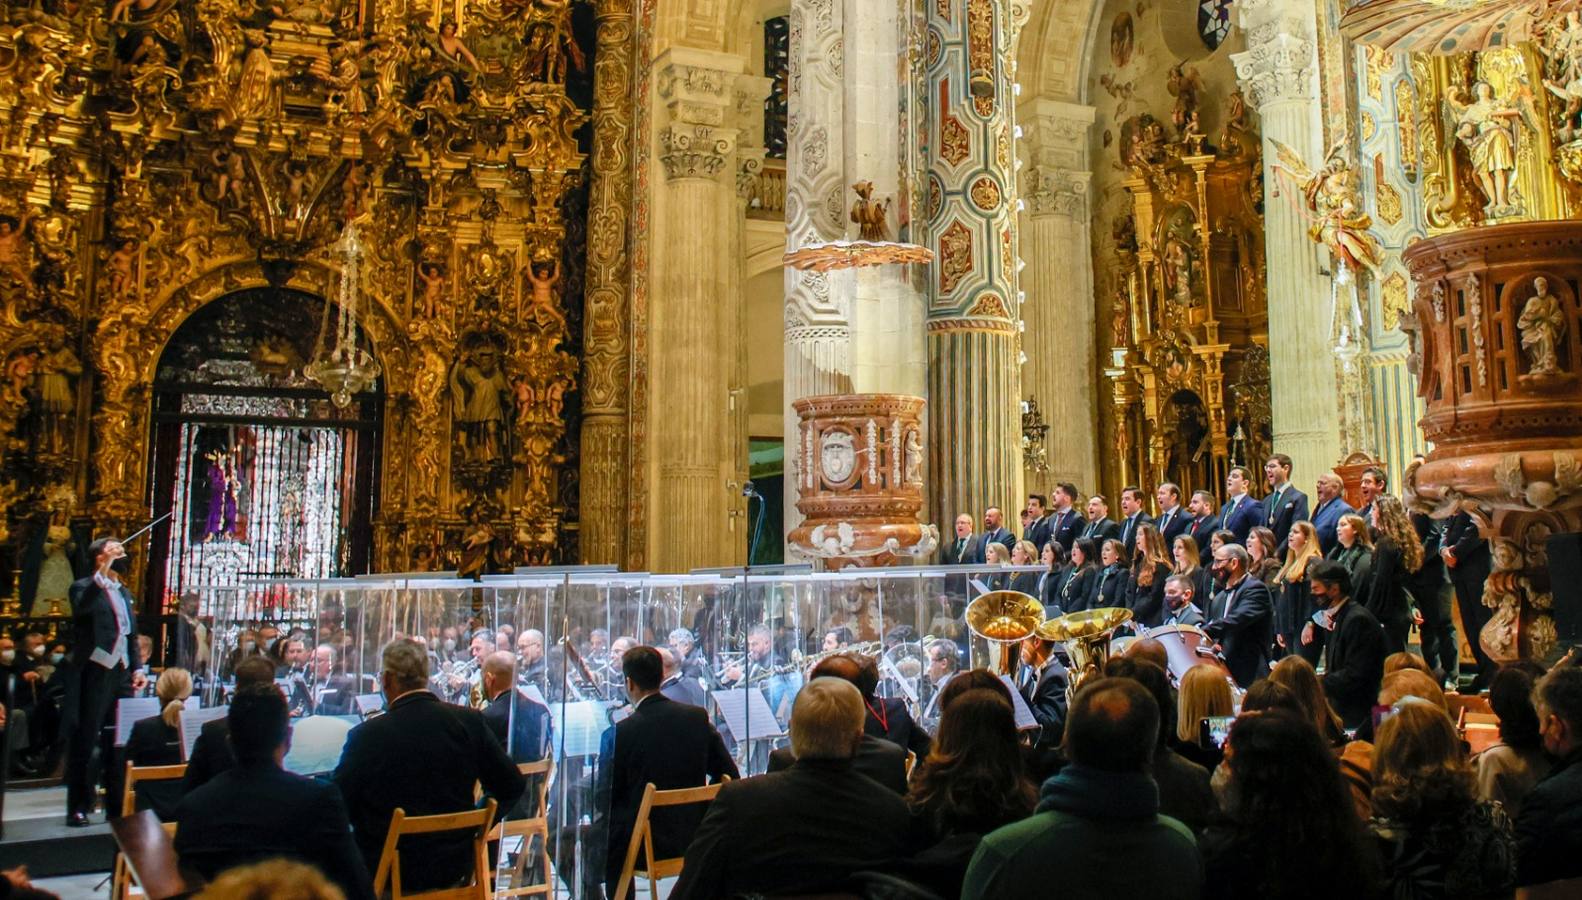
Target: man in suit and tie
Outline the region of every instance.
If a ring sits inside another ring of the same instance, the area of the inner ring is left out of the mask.
[[[1084,524],[1082,515],[1075,507],[1078,497],[1078,491],[1074,483],[1064,482],[1057,485],[1054,494],[1055,509],[1051,516],[1050,539],[1059,543],[1068,555],[1071,551],[1077,538],[1081,536]]]
[[[1233,532],[1236,543],[1244,546],[1251,529],[1263,523],[1264,518],[1262,505],[1248,494],[1250,487],[1250,475],[1246,468],[1238,466],[1230,469],[1225,482],[1229,498],[1220,512],[1221,528]]]
[[[1272,600],[1268,587],[1248,575],[1251,557],[1242,545],[1226,544],[1215,552],[1213,565],[1217,579],[1222,578],[1225,585],[1221,598],[1217,598],[1215,614],[1202,630],[1216,641],[1237,684],[1244,688],[1266,675],[1268,670],[1268,651],[1272,638]]]
[[[236,766],[237,762],[230,743],[228,715],[203,724],[189,757],[182,783],[182,794],[188,794]],[[273,684],[275,667],[267,657],[249,656],[235,666],[236,692],[240,693],[250,685],[261,684]]]
[[[966,512],[955,517],[954,538],[942,543],[940,550],[940,565],[969,565],[983,561],[977,556],[977,540],[973,530],[973,517]]]
[[[72,606],[74,639],[65,675],[62,727],[66,742],[67,826],[85,827],[94,803],[102,767],[101,733],[118,698],[131,696],[147,684],[138,650],[135,603],[122,581],[130,563],[120,540],[102,537],[91,544],[87,551],[95,566],[93,574],[74,582],[68,591]]]
[[[1152,524],[1154,520],[1145,513],[1141,490],[1135,486],[1127,486],[1121,490],[1120,503],[1124,517],[1122,521],[1120,538],[1125,546],[1128,560],[1132,559],[1135,555],[1137,528],[1144,523]]]
[[[1173,546],[1175,538],[1187,531],[1191,523],[1191,516],[1181,505],[1181,488],[1173,483],[1165,482],[1156,489],[1156,499],[1161,513],[1156,522],[1167,549]]]
[[[1192,517],[1185,532],[1194,539],[1198,546],[1201,554],[1206,560],[1209,541],[1214,531],[1220,528],[1220,518],[1215,514],[1216,498],[1205,489],[1194,492],[1187,506]]]
[[[976,552],[976,562],[981,563],[987,560],[987,547],[990,542],[1004,545],[1007,559],[1016,540],[1015,535],[1003,526],[1003,514],[999,507],[991,506],[984,512],[983,523],[984,531]]]
[[[1040,553],[1051,538],[1053,525],[1047,507],[1047,500],[1043,494],[1029,494],[1027,502],[1027,510],[1031,517],[1030,523],[1024,532],[1024,537],[1033,543]]]
[[[1481,644],[1481,631],[1492,616],[1492,611],[1483,604],[1484,584],[1491,573],[1491,560],[1488,542],[1481,534],[1477,523],[1467,512],[1458,512],[1447,521],[1439,552],[1446,565],[1455,593],[1463,629],[1479,670],[1471,688],[1474,692],[1488,685],[1496,667]]]
[[[1272,455],[1266,462],[1264,469],[1270,492],[1264,501],[1264,525],[1272,530],[1278,543],[1276,550],[1277,558],[1283,560],[1287,546],[1289,533],[1294,522],[1308,520],[1308,497],[1289,482],[1292,471],[1292,461],[1288,455],[1278,453]]]
[[[282,766],[290,741],[288,708],[284,696],[271,682],[263,682],[240,688],[228,711],[229,736],[238,764],[182,799],[175,812],[176,832],[173,843],[182,862],[209,878],[236,867],[280,856],[317,867],[347,898],[373,900],[369,871],[354,842],[346,808],[336,787],[285,771]]]
[[[381,687],[388,700],[387,711],[350,729],[333,778],[345,802],[355,840],[369,870],[376,871],[394,810],[400,808],[413,817],[460,812],[476,808],[474,788],[481,784],[485,795],[494,799],[501,815],[516,806],[526,788],[525,780],[477,709],[445,703],[430,690],[427,651],[409,639],[396,639],[382,649]],[[452,886],[469,876],[473,863],[470,836],[458,832],[404,838],[401,875],[403,887],[418,891]]]
[[[1311,521],[1317,534],[1322,552],[1326,557],[1338,542],[1336,527],[1342,517],[1357,513],[1343,497],[1344,485],[1342,479],[1330,470],[1319,475],[1316,485],[1317,506],[1313,509]]]
[[[1120,537],[1120,525],[1107,517],[1108,509],[1107,500],[1102,494],[1094,494],[1087,502],[1087,524],[1081,536],[1093,539],[1101,544],[1105,540]]]

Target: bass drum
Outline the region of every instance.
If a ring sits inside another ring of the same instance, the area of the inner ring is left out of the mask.
[[[1190,625],[1165,625],[1148,630],[1147,636],[1163,645],[1167,654],[1169,674],[1173,683],[1179,685],[1188,670],[1197,665],[1206,664],[1217,668],[1229,679],[1230,673],[1224,661],[1212,650],[1213,642],[1200,628]]]

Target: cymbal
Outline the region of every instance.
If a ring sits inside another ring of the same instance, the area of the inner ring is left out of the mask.
[[[1065,642],[1092,637],[1109,632],[1132,618],[1132,611],[1124,608],[1099,608],[1070,613],[1044,622],[1038,629],[1038,636],[1046,640]]]
[[[1034,597],[1018,591],[1002,590],[985,593],[971,602],[965,614],[967,624],[972,631],[985,639],[996,642],[1009,642],[1020,641],[1034,634],[1044,619],[1042,604]]]

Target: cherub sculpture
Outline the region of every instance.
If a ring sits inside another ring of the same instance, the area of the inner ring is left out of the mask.
[[[1294,149],[1273,138],[1279,161],[1272,167],[1276,177],[1295,185],[1304,201],[1300,208],[1310,223],[1308,233],[1311,239],[1324,245],[1338,262],[1353,273],[1361,269],[1376,270],[1382,261],[1382,249],[1378,239],[1369,232],[1372,225],[1372,217],[1360,209],[1353,171],[1343,153],[1347,138],[1343,135],[1330,150],[1322,167],[1314,173]]]

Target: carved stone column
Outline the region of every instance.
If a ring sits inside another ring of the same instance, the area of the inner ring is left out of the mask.
[[[1307,222],[1291,203],[1271,201],[1265,208],[1266,257],[1268,261],[1269,345],[1272,395],[1280,399],[1273,409],[1273,447],[1292,457],[1298,480],[1307,480],[1338,463],[1342,456],[1340,407],[1336,369],[1330,351],[1332,330],[1330,283],[1320,269],[1318,251],[1307,235]],[[1315,7],[1309,0],[1238,0],[1236,7],[1249,49],[1232,57],[1243,89],[1260,114],[1266,167],[1279,159],[1275,140],[1287,145],[1316,167],[1324,151],[1319,107]],[[1266,168],[1264,184],[1275,184],[1274,174]]]
[[[665,110],[659,117],[656,153],[664,174],[653,205],[653,271],[650,420],[653,424],[655,480],[651,509],[657,520],[649,530],[654,571],[679,571],[728,562],[731,501],[728,484],[733,474],[732,454],[721,440],[728,413],[732,360],[720,354],[721,332],[729,316],[725,304],[736,259],[727,259],[736,208],[736,129],[729,114],[735,100],[732,86],[745,67],[741,57],[675,46],[655,60],[658,93]]]
[[[963,4],[929,4],[930,43],[939,35],[938,53],[931,52],[927,71],[928,175],[924,215],[928,245],[936,254],[928,273],[928,401],[930,513],[935,522],[946,523],[963,511],[979,515],[988,505],[1013,510],[1021,500],[1023,480],[1020,441],[1021,390],[1017,235],[1012,216],[1016,205],[1014,170],[1014,96],[1007,66],[1015,48],[1011,4],[1002,0],[968,0]]]
[[[586,285],[586,313],[580,477],[580,548],[583,563],[619,563],[625,560],[628,429],[629,358],[627,302],[630,285],[630,264],[627,247],[632,188],[631,146],[632,142],[633,21],[631,0],[599,0],[595,8],[597,43],[593,121],[592,177],[590,185]]]
[[[1090,228],[1088,133],[1095,116],[1095,108],[1039,98],[1019,108],[1031,165],[1022,172],[1021,240],[1027,268],[1022,279],[1025,363],[1022,370],[1023,398],[1036,398],[1046,423],[1054,423],[1046,439],[1047,473],[1025,472],[1027,490],[1048,494],[1056,482],[1070,481],[1092,491],[1099,480],[1095,430],[1068,424],[1095,421],[1096,331]]]

